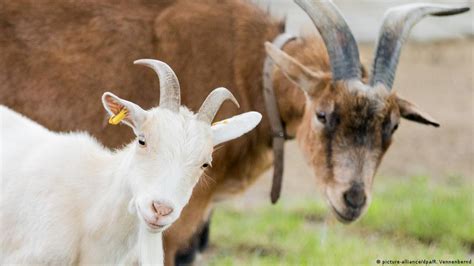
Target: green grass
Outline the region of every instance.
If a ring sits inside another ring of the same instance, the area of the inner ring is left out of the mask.
[[[400,234],[418,239],[427,243],[437,243],[448,249],[457,249],[465,246],[474,245],[474,212],[473,189],[471,185],[452,184],[434,185],[428,182],[427,178],[416,177],[409,181],[396,184],[384,185],[378,199],[374,200],[369,212],[361,221],[361,225],[379,231],[394,234]]]
[[[474,244],[474,230],[473,189],[471,184],[465,185],[454,182],[438,185],[430,183],[427,178],[416,177],[401,181],[379,179],[374,192],[372,205],[367,213],[360,221],[350,225],[342,225],[338,223],[324,221],[327,214],[326,208],[321,202],[308,200],[300,202],[249,210],[244,212],[228,208],[219,208],[215,213],[211,230],[211,240],[214,246],[209,265],[376,265],[376,259],[467,259],[472,251]]]

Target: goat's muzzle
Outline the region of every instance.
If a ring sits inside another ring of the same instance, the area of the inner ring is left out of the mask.
[[[338,220],[343,223],[349,223],[358,219],[366,208],[367,202],[367,196],[364,189],[364,186],[360,184],[354,184],[342,194],[342,199],[340,202],[344,205],[340,205],[337,207],[331,203],[331,207]]]

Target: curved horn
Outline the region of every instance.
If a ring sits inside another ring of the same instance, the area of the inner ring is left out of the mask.
[[[322,37],[329,55],[333,80],[347,80],[361,77],[359,54],[358,48],[354,38],[345,20],[335,5],[329,0],[294,0],[309,16],[317,28]]]
[[[385,13],[382,26],[379,35],[376,47],[376,51],[372,68],[372,73],[369,85],[374,86],[378,83],[384,84],[388,90],[391,90],[402,46],[413,26],[424,17],[428,15],[441,16],[453,15],[465,12],[470,9],[466,7],[460,8],[455,8],[444,5],[440,5],[419,3],[400,6],[390,9]]]
[[[140,59],[135,61],[134,60],[134,64],[143,65],[152,68],[156,73],[159,79],[160,83],[160,99],[159,106],[163,107],[175,112],[179,112],[180,100],[180,87],[179,82],[174,72],[169,65],[163,62],[157,60],[149,59]]]
[[[215,89],[210,93],[201,106],[198,113],[198,119],[205,122],[211,124],[214,118],[220,107],[225,100],[230,100],[238,107],[240,107],[239,104],[231,92],[225,88],[221,87]]]

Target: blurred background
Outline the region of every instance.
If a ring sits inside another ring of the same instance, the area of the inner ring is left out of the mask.
[[[474,24],[473,1],[423,1],[471,7],[471,11],[462,15],[444,18],[428,17],[414,27],[401,55],[394,88],[399,94],[417,104],[440,122],[440,129],[412,123],[404,120],[395,136],[395,140],[384,159],[375,179],[373,201],[366,215],[359,221],[350,225],[341,225],[331,217],[322,198],[314,188],[315,179],[296,143],[290,140],[286,145],[285,170],[282,197],[276,206],[271,206],[269,198],[272,171],[268,172],[247,192],[231,201],[220,204],[215,210],[211,228],[211,249],[200,259],[198,264],[225,265],[377,265],[376,259],[474,259],[474,189],[473,185],[474,149],[474,87],[473,78]],[[371,64],[374,44],[385,11],[390,7],[413,2],[400,0],[384,1],[367,0],[349,1],[333,0],[340,8],[359,43],[362,60],[367,67]],[[287,31],[299,35],[311,34],[316,30],[305,13],[291,0],[252,0],[262,8],[269,11],[277,18],[287,18]]]

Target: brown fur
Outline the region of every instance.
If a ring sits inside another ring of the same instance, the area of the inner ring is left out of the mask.
[[[175,71],[181,83],[182,103],[196,111],[212,89],[222,86],[230,89],[241,105],[240,110],[228,103],[224,104],[216,120],[246,111],[255,110],[265,115],[261,123],[252,133],[215,149],[213,167],[196,187],[190,202],[177,222],[166,232],[165,241],[166,265],[172,265],[177,250],[185,246],[209,211],[212,202],[244,190],[253,183],[260,174],[271,166],[271,142],[269,122],[266,117],[262,92],[262,69],[265,56],[264,42],[273,40],[282,30],[282,24],[251,4],[241,0],[163,1],[140,0],[128,1],[47,1],[22,0],[16,1],[0,0],[0,68],[0,102],[24,114],[51,129],[60,131],[87,130],[109,147],[116,147],[129,141],[132,133],[125,127],[107,127],[100,100],[101,93],[108,90],[145,108],[150,108],[158,103],[158,82],[154,73],[132,65],[133,60],[141,58],[154,58],[167,62]],[[381,147],[381,129],[383,122],[393,113],[399,116],[394,95],[374,100],[366,95],[355,95],[342,85],[331,86],[330,74],[323,82],[323,88],[314,93],[308,102],[304,93],[285,77],[279,69],[275,69],[274,86],[282,118],[290,135],[296,135],[322,186],[337,186],[330,164],[337,164],[334,158],[328,156],[327,136],[315,131],[312,125],[316,109],[330,104],[337,106],[341,117],[340,129],[332,135],[333,142],[342,143],[361,128],[377,132],[371,139],[373,146],[379,147],[372,156],[377,166],[388,145]],[[324,44],[318,36],[290,42],[284,50],[310,69],[329,73],[329,63]],[[369,111],[374,103],[383,107],[373,116]],[[332,148],[335,155],[343,148],[336,145]],[[373,173],[363,177],[372,180]]]

